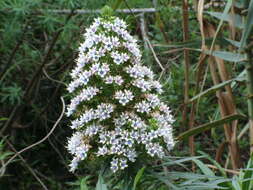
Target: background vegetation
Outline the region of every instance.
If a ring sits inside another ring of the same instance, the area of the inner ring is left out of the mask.
[[[0,136],[0,154],[1,168],[0,189],[7,190],[68,189],[95,190],[138,189],[161,189],[238,189],[247,190],[252,188],[253,167],[250,156],[253,151],[253,73],[252,50],[253,0],[228,0],[224,1],[206,0],[119,0],[113,1],[89,0],[0,0]],[[175,117],[174,132],[178,142],[170,156],[136,172],[128,171],[125,176],[111,176],[106,172],[95,172],[94,162],[87,164],[82,171],[72,174],[68,172],[69,156],[66,151],[66,140],[72,132],[68,127],[69,121],[61,114],[64,104],[61,100],[61,95],[67,103],[69,99],[65,88],[69,78],[68,73],[73,66],[77,48],[82,38],[82,34],[85,29],[99,13],[93,10],[101,9],[105,4],[117,9],[127,9],[128,13],[114,13],[129,22],[129,30],[138,39],[143,51],[143,63],[151,67],[163,83],[165,91],[162,98],[173,109]],[[21,154],[15,153],[39,141],[35,146],[31,146]],[[92,11],[84,14],[78,13],[79,9]],[[136,12],[137,8],[153,8]],[[14,160],[10,159],[14,154],[18,155]]]

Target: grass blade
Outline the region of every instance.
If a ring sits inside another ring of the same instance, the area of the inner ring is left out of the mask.
[[[133,186],[133,190],[136,190],[136,187],[142,176],[144,172],[145,168],[146,167],[144,167],[140,169],[137,173],[135,177]]]

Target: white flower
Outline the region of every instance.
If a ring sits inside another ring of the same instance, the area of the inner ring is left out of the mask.
[[[102,126],[100,125],[93,124],[91,125],[86,127],[86,129],[84,133],[86,136],[91,136],[89,137],[96,135],[101,129],[102,131]]]
[[[88,110],[82,114],[80,118],[73,121],[78,121],[79,123],[80,128],[83,124],[84,124],[89,122],[94,119],[96,119],[95,111],[93,109],[89,109],[91,110]]]
[[[107,154],[109,152],[107,147],[105,146],[101,147],[99,147],[97,154],[99,156],[103,156]]]
[[[125,158],[119,160],[119,166],[122,171],[124,169],[129,166],[127,164],[127,159],[123,159]]]
[[[130,90],[125,90],[123,91],[117,91],[115,94],[115,99],[119,100],[119,103],[123,105],[124,107],[129,101],[133,100],[134,97],[133,94]]]
[[[111,167],[110,167],[113,172],[115,173],[118,169],[119,167],[118,168],[119,159],[118,158],[114,158],[111,162]]]
[[[148,68],[144,66],[139,65],[135,65],[133,66],[129,66],[125,68],[127,69],[125,69],[128,74],[130,74],[130,76],[136,79],[139,78],[143,79],[144,77],[148,77],[149,79],[153,79],[153,75],[154,75],[152,71]]]
[[[137,155],[136,151],[133,149],[126,151],[125,155],[131,162],[135,162]]]
[[[115,76],[114,78],[114,82],[119,85],[121,85],[124,81],[121,76]]]
[[[151,94],[147,94],[146,96],[148,103],[149,101],[150,107],[152,107],[153,108],[159,105],[160,103],[160,101],[157,95]]]
[[[85,89],[83,89],[81,93],[71,100],[71,102],[67,109],[68,109],[67,114],[67,116],[70,116],[76,109],[79,104],[84,101],[87,101],[94,97],[99,91],[99,89],[95,87],[88,87]]]
[[[70,169],[71,170],[69,171],[73,173],[77,168],[78,164],[81,160],[78,158],[76,157],[75,156],[69,165]]]
[[[163,158],[165,149],[171,150],[175,144],[172,133],[173,116],[168,106],[162,102],[157,94],[162,93],[162,87],[160,83],[154,80],[154,74],[149,68],[141,64],[141,53],[136,39],[126,30],[127,24],[119,18],[111,17],[111,19],[105,18],[97,18],[90,27],[86,29],[84,36],[84,41],[80,43],[76,65],[70,72],[71,80],[67,88],[68,92],[73,95],[67,107],[66,115],[74,117],[69,127],[76,131],[72,135],[68,140],[67,148],[73,158],[70,164],[70,171],[74,172],[77,168],[80,162],[91,157],[109,158],[111,164],[110,168],[114,172],[127,168],[130,162],[135,162],[138,158],[138,154],[154,157]],[[150,119],[155,120],[156,126],[152,127],[150,123]]]
[[[156,90],[158,94],[161,94],[163,92],[161,84],[157,81],[152,81],[151,83],[152,87]]]
[[[82,144],[78,147],[77,148],[75,154],[76,157],[79,158],[81,159],[79,160],[84,160],[87,156],[88,150],[89,152],[89,145],[83,144]]]
[[[111,43],[113,47],[118,47],[120,45],[119,38],[117,37],[112,37],[111,39]]]
[[[80,121],[78,120],[73,120],[71,123],[70,129],[71,128],[72,129],[76,129],[80,127],[81,125]]]
[[[114,77],[112,76],[109,76],[105,77],[105,83],[108,84],[112,84],[114,80]]]
[[[115,52],[113,52],[112,51],[111,56],[113,59],[115,64],[119,65],[124,62],[124,59],[122,55],[117,51]]]
[[[97,110],[95,112],[96,117],[99,118],[100,121],[104,120],[108,118],[110,118],[110,114],[113,112],[114,108],[113,108],[114,106],[110,104],[108,104],[102,103],[102,104],[98,106]]]
[[[68,139],[68,143],[67,147],[68,151],[72,154],[75,154],[76,151],[78,146],[80,146],[80,144],[81,144],[84,137],[84,136],[81,132],[77,132],[73,134],[71,138]]]
[[[110,71],[109,66],[108,64],[104,63],[101,65],[100,66],[100,67],[97,72],[97,74],[101,77],[103,77]]]
[[[147,81],[143,79],[137,79],[133,81],[133,85],[141,89],[142,92],[145,92],[151,90],[151,86],[152,87],[149,81]]]
[[[150,104],[148,102],[144,101],[140,102],[135,105],[135,107],[137,110],[137,112],[144,113],[149,113],[151,111]]]

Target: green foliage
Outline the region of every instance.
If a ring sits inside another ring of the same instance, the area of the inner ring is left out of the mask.
[[[9,140],[18,151],[44,137],[52,127],[60,114],[61,106],[60,97],[65,90],[64,82],[68,81],[67,73],[73,65],[77,47],[82,38],[81,34],[85,29],[98,14],[61,14],[50,11],[54,9],[58,10],[69,9],[100,9],[106,5],[116,8],[151,8],[156,6],[159,15],[151,13],[145,14],[147,34],[161,63],[166,69],[161,78],[165,92],[162,98],[172,109],[176,119],[174,126],[174,132],[177,137],[189,128],[182,126],[182,108],[184,103],[183,90],[184,85],[183,48],[190,48],[190,83],[189,97],[193,100],[198,100],[195,118],[195,126],[200,126],[205,122],[208,129],[203,132],[203,127],[195,137],[196,149],[210,152],[210,156],[200,157],[189,157],[189,148],[186,141],[179,142],[171,154],[178,156],[188,156],[180,159],[174,157],[155,162],[139,172],[134,169],[121,176],[116,176],[106,172],[101,175],[95,169],[100,163],[93,161],[85,164],[84,170],[74,175],[68,172],[69,155],[65,152],[66,138],[70,136],[67,120],[63,119],[50,138],[44,143],[22,155],[28,164],[50,190],[95,190],[101,188],[112,190],[131,190],[136,183],[136,190],[146,190],[189,189],[196,190],[215,189],[244,190],[253,189],[253,166],[252,158],[246,163],[249,157],[248,151],[249,147],[247,124],[244,120],[240,121],[237,129],[239,133],[244,131],[238,143],[241,149],[243,165],[237,176],[227,172],[223,167],[228,156],[226,148],[221,158],[223,163],[217,163],[214,159],[217,148],[224,140],[224,132],[222,127],[209,121],[222,121],[215,93],[229,84],[232,88],[238,113],[242,115],[247,115],[246,90],[246,75],[245,62],[247,58],[244,51],[252,35],[252,25],[253,1],[237,0],[233,2],[237,13],[233,16],[222,9],[215,9],[211,8],[204,12],[204,18],[217,26],[222,23],[219,33],[216,38],[206,38],[205,42],[208,47],[214,42],[220,46],[220,50],[206,51],[207,55],[212,55],[226,61],[226,66],[232,79],[237,81],[227,81],[214,86],[207,62],[199,64],[199,57],[202,40],[200,36],[199,24],[196,18],[196,11],[192,8],[194,1],[189,0],[190,9],[189,14],[189,41],[183,43],[182,16],[182,1],[172,0],[159,0],[155,1],[139,0],[116,1],[86,0],[0,0],[0,105],[0,131],[10,118],[12,121],[2,135],[7,135]],[[40,185],[19,159],[8,166],[0,180],[0,189],[41,189]],[[144,44],[140,28],[140,21],[138,15],[114,13],[128,21],[131,32],[138,40],[143,50]],[[150,66],[156,73],[158,79],[161,70],[148,47],[144,55],[144,64]],[[5,163],[12,153],[1,135],[0,148],[0,161]],[[201,90],[195,91],[197,71],[203,65],[201,85]],[[236,28],[236,36],[232,40],[228,28],[229,21],[233,21]],[[192,161],[196,166],[196,173],[190,171]],[[206,164],[211,164],[218,168],[217,170],[210,169]],[[155,128],[157,123],[151,119],[150,124]],[[69,102],[69,97],[65,97],[65,101]],[[43,69],[39,69],[44,62]]]
[[[2,93],[0,93],[1,98],[0,101],[2,103],[8,104],[11,105],[20,104],[21,102],[21,98],[23,94],[23,91],[21,87],[20,87],[15,83],[14,82],[11,86],[3,87],[2,88]]]

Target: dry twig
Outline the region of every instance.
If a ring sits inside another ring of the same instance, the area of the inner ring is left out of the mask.
[[[50,131],[49,132],[44,138],[37,142],[23,149],[18,152],[13,156],[1,167],[0,171],[1,171],[6,168],[9,163],[11,162],[18,156],[22,153],[40,144],[46,140],[53,132],[61,120],[64,114],[65,110],[65,103],[63,98],[61,96],[61,99],[63,106],[61,114]]]

